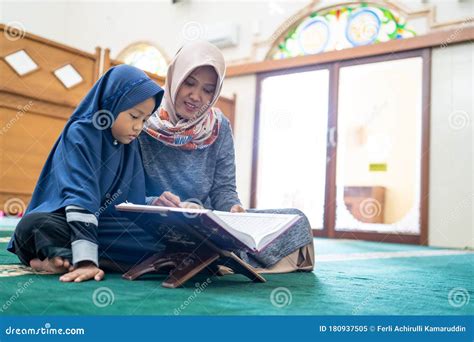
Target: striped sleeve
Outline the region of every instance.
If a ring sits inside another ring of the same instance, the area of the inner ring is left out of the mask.
[[[73,262],[74,265],[82,261],[90,261],[94,263],[98,266],[98,241],[97,237],[98,233],[97,229],[98,225],[97,217],[81,207],[69,205],[65,208],[66,214],[66,219],[71,230],[71,243]]]

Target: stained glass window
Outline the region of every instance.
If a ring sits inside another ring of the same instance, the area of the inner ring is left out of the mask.
[[[137,43],[128,47],[123,51],[119,54],[118,59],[126,64],[132,65],[149,72],[157,74],[161,76],[166,76],[166,74],[168,63],[165,57],[161,51],[155,46],[151,44],[147,43]]]
[[[406,27],[406,20],[394,11],[377,4],[361,3],[338,6],[311,13],[309,16],[292,27],[271,51],[269,55],[269,59],[280,59],[313,54],[334,50],[338,50],[404,38],[413,37],[417,34],[412,30]]]

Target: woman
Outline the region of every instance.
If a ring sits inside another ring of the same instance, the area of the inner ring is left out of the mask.
[[[162,107],[147,121],[144,131],[139,137],[144,165],[147,197],[147,204],[170,206],[182,206],[184,202],[202,203],[205,207],[223,211],[240,212],[244,211],[236,191],[234,145],[229,121],[218,109],[212,107],[219,97],[225,73],[225,63],[222,53],[213,45],[204,41],[197,41],[186,45],[177,53],[168,70]],[[313,270],[314,255],[310,225],[304,214],[294,208],[284,210],[248,210],[253,212],[296,213],[303,216],[300,221],[260,254],[250,254],[243,251],[235,251],[243,259],[262,272],[287,272],[297,270]]]

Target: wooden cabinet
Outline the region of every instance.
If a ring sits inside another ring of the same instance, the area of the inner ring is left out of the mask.
[[[384,223],[385,187],[377,186],[348,186],[344,188],[344,201],[347,208],[356,219],[362,222],[369,223]]]

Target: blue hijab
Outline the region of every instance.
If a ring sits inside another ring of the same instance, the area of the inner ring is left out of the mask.
[[[151,97],[155,97],[155,111],[160,105],[164,91],[142,71],[132,66],[121,65],[111,69],[98,80],[73,113],[51,151],[41,173],[31,200],[25,214],[40,212],[52,212],[70,205],[81,207],[98,216],[119,216],[113,205],[127,200],[134,203],[145,203],[145,186],[143,168],[138,141],[133,141],[129,144],[120,144],[114,138],[111,132],[111,126],[119,113],[131,108]]]

